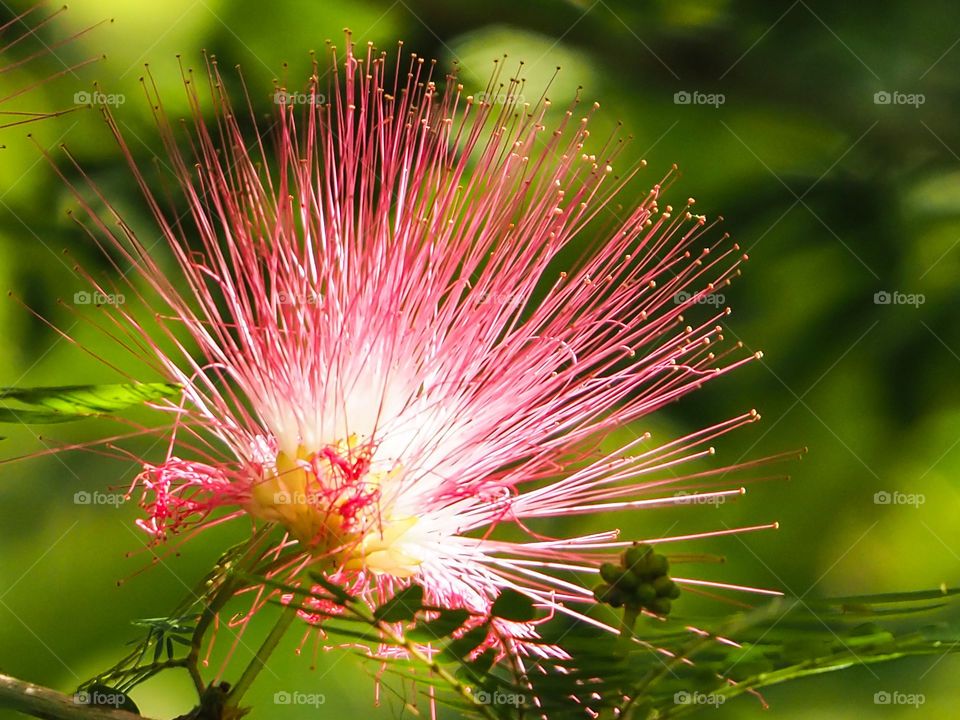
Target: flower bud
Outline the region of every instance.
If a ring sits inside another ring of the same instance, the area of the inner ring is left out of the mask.
[[[600,576],[608,583],[613,584],[617,582],[623,573],[622,569],[612,563],[603,563],[600,568]]]

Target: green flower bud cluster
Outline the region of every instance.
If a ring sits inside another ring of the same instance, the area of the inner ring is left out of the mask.
[[[594,588],[594,596],[598,602],[610,605],[615,608],[625,607],[629,610],[637,611],[644,609],[661,616],[669,615],[672,601],[679,597],[680,589],[669,577],[669,561],[665,556],[655,553],[652,546],[635,543],[621,554],[621,564],[605,563],[600,567],[601,578],[605,581]]]

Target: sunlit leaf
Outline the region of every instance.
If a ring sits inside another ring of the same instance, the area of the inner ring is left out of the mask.
[[[89,416],[111,413],[145,403],[178,397],[181,391],[180,385],[165,383],[134,383],[128,384],[79,385],[31,388],[0,388],[0,423],[46,424],[70,421]],[[9,407],[9,400],[28,407]]]

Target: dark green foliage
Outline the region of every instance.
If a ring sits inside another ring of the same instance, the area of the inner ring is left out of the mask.
[[[699,693],[720,703],[745,692],[801,676],[838,669],[855,662],[869,664],[911,655],[934,654],[960,647],[960,615],[955,601],[960,589],[803,602],[783,597],[760,609],[725,620],[685,618],[681,621],[642,619],[632,636],[624,637],[558,613],[551,621],[536,625],[540,638],[529,645],[560,646],[571,659],[542,658],[535,651],[526,657],[524,672],[506,657],[495,663],[497,651],[488,644],[507,642],[495,625],[496,612],[483,617],[463,610],[424,607],[401,636],[358,600],[346,600],[345,611],[323,626],[327,634],[374,646],[384,643],[407,649],[410,655],[384,661],[388,670],[399,678],[415,681],[420,693],[428,692],[466,717],[517,718],[541,712],[552,718],[584,718],[586,708],[602,714],[646,718],[654,710],[660,719],[690,713],[698,706],[676,702],[677,693]],[[664,574],[637,587],[663,590],[649,604],[667,616],[676,586]],[[509,613],[526,605],[521,594],[505,591],[492,606]],[[332,602],[335,595],[277,586],[302,598]],[[665,566],[652,552],[645,554],[641,573],[655,572]],[[427,644],[439,652],[417,657],[417,644]],[[393,598],[421,596],[410,586]],[[363,658],[370,661],[370,653],[354,649]],[[699,627],[703,634],[691,632],[689,626]]]
[[[374,617],[378,620],[385,622],[395,622],[412,620],[417,612],[423,608],[424,591],[422,586],[414,584],[403,589],[374,611]]]
[[[532,599],[525,595],[510,588],[504,588],[493,604],[490,612],[492,616],[518,622],[530,621],[536,619],[536,613]]]
[[[80,385],[32,388],[0,388],[0,422],[31,424],[44,424],[71,421],[90,416],[108,414],[148,402],[154,402],[179,396],[181,389],[179,385],[166,383],[138,383],[132,384]],[[9,407],[10,400],[27,407]]]

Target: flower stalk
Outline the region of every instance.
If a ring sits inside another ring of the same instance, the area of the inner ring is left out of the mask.
[[[284,607],[279,618],[248,665],[247,665],[238,681],[231,688],[228,695],[228,702],[235,706],[239,706],[239,702],[266,664],[268,659],[295,618],[298,610],[294,607],[289,605]]]

